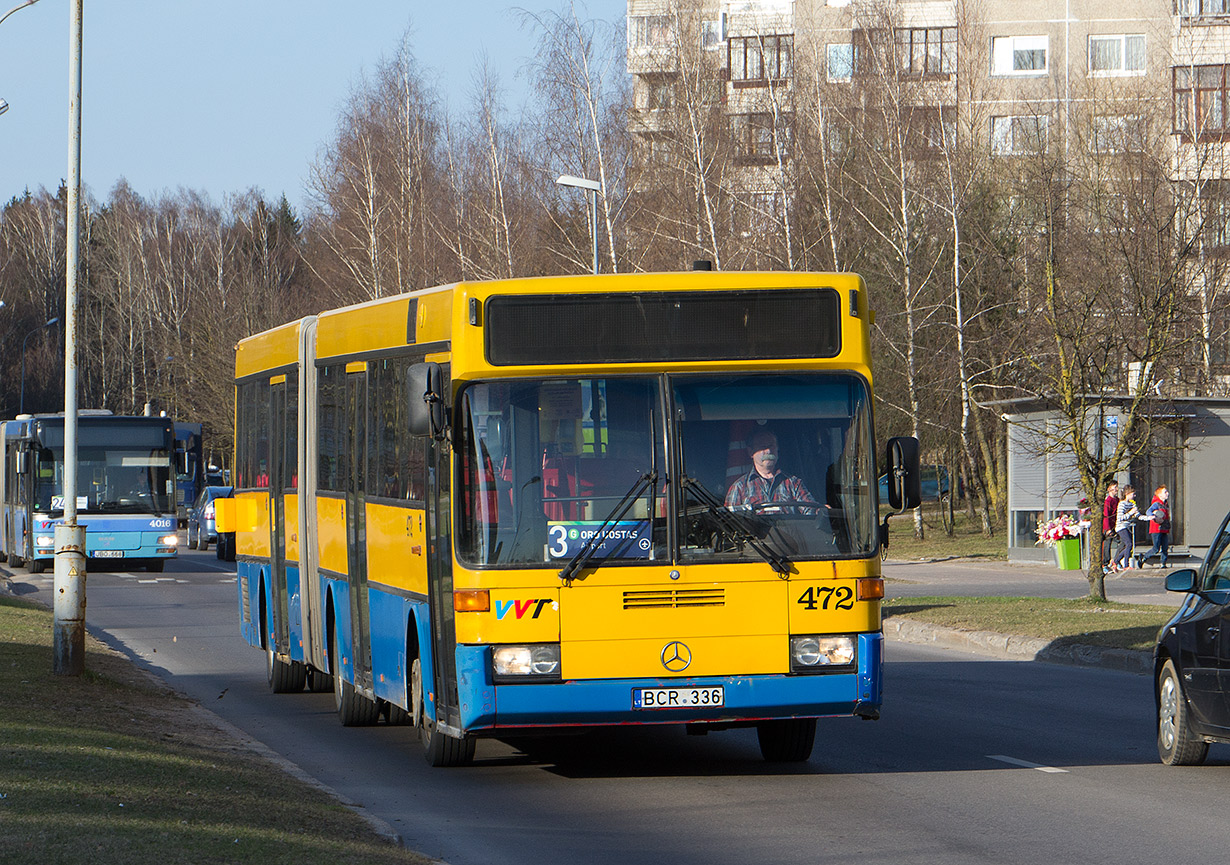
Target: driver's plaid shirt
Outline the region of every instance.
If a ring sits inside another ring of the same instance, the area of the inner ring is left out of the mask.
[[[726,494],[725,505],[729,508],[741,507],[745,508],[772,502],[787,502],[791,501],[814,502],[816,501],[799,478],[778,471],[771,480],[763,478],[754,469],[733,483]]]

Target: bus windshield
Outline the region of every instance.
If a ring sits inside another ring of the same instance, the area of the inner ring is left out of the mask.
[[[639,495],[619,520],[604,528],[603,539],[591,558],[605,562],[658,560],[665,556],[665,528],[662,484],[660,480],[662,424],[657,379],[646,378],[578,378],[479,383],[462,392],[460,450],[462,513],[457,535],[458,556],[465,562],[484,565],[563,565],[580,551],[626,495],[641,484]],[[655,476],[651,483],[639,484],[646,475]]]
[[[681,469],[680,520],[680,561],[696,562],[768,557],[765,551],[787,560],[868,556],[876,550],[875,469],[868,389],[861,378],[847,374],[760,374],[739,376],[700,376],[674,379],[672,390]]]
[[[164,514],[173,512],[170,452],[165,449],[117,445],[106,447],[78,445],[78,505],[91,512]],[[62,447],[44,447],[39,449],[36,464],[36,511],[59,516],[64,511],[64,451]]]
[[[565,565],[599,533],[599,543],[585,554],[591,566],[677,559],[683,562],[761,560],[785,574],[794,560],[869,556],[876,550],[875,475],[868,390],[863,378],[847,374],[765,374],[733,376],[670,376],[664,389],[659,377],[544,379],[478,383],[462,391],[459,404],[457,553],[461,562],[490,566]],[[668,532],[667,483],[675,484],[675,531]],[[677,450],[677,474],[672,479],[663,447],[669,440]],[[754,452],[774,457],[771,471],[757,472]],[[636,497],[616,521],[603,525],[627,495]],[[664,394],[673,402],[669,414],[660,404]]]

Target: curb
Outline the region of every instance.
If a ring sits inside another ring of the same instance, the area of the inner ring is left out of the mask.
[[[1118,670],[1138,674],[1153,675],[1153,660],[1150,652],[1075,644],[1064,644],[1046,640],[986,631],[969,631],[939,626],[897,617],[883,619],[882,627],[886,639],[907,643],[937,646],[968,651],[1002,659],[1034,661]]]

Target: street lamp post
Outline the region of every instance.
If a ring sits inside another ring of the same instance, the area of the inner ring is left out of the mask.
[[[32,5],[39,0],[24,0],[0,17],[0,23],[19,10]],[[9,106],[6,100],[0,98],[0,116],[8,110]]]
[[[70,14],[69,117],[68,177],[66,203],[66,290],[65,313],[64,425],[64,519],[55,526],[55,591],[53,641],[53,672],[58,675],[78,676],[84,672],[85,642],[86,527],[78,522],[78,417],[77,358],[79,254],[80,250],[81,132],[83,0],[69,0]]]
[[[30,337],[46,328],[51,327],[59,322],[59,318],[55,317],[33,329],[27,334],[23,340],[23,345],[21,357],[21,377],[19,403],[19,414],[24,414],[24,391],[26,372],[26,347]]]
[[[588,193],[591,213],[593,268],[593,274],[599,274],[598,231],[598,218],[597,195],[601,185],[596,181],[569,175],[562,175],[556,181],[558,185],[583,189]]]

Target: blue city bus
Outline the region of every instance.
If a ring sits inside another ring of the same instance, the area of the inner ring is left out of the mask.
[[[176,512],[178,521],[181,525],[186,523],[187,511],[193,504],[204,487],[205,468],[203,458],[202,433],[202,424],[194,423],[176,422],[174,426],[175,432],[176,487]]]
[[[175,444],[173,422],[168,418],[112,416],[109,412],[83,411],[78,418],[78,478],[77,505],[80,522],[86,526],[86,556],[91,561],[161,572],[167,559],[177,555],[175,496]],[[25,415],[2,423],[4,468],[0,475],[0,560],[39,574],[54,564],[54,526],[64,520],[64,414]]]

